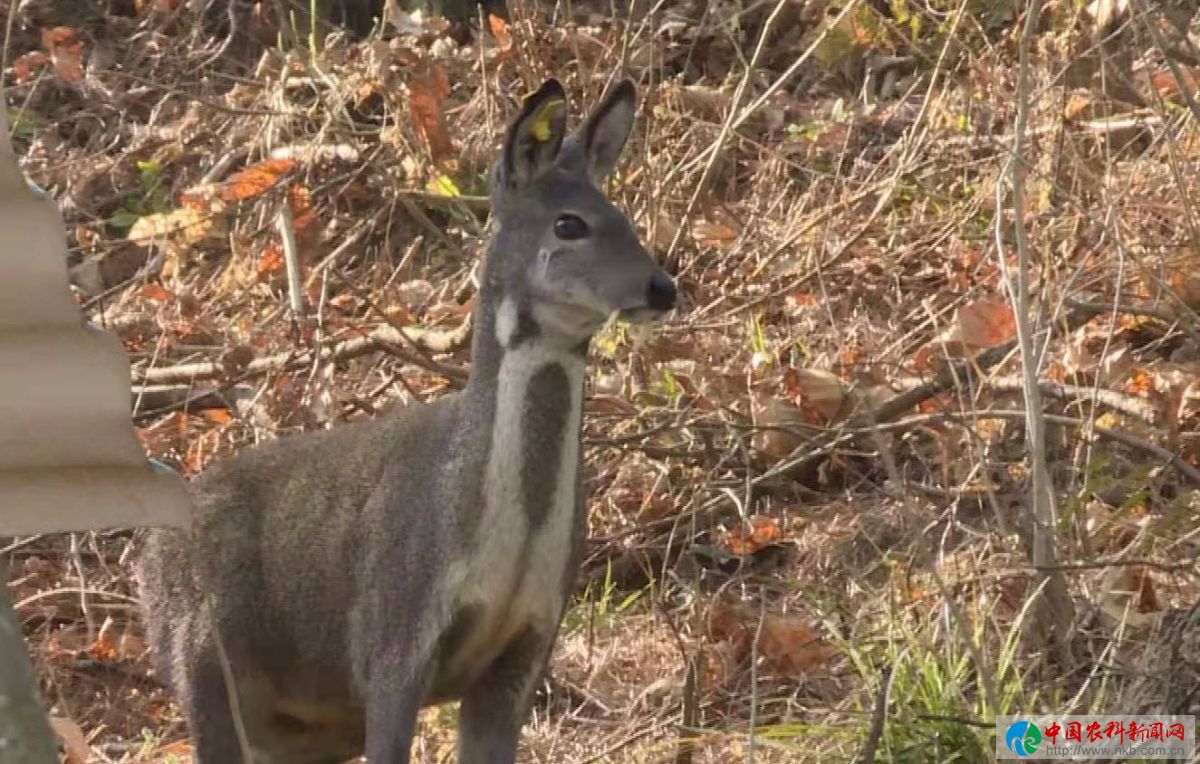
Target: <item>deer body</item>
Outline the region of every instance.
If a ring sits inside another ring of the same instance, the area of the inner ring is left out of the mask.
[[[585,358],[589,337],[613,311],[640,321],[673,306],[675,287],[642,249],[627,221],[599,192],[595,183],[614,165],[633,122],[633,92],[627,82],[613,90],[588,121],[565,142],[565,96],[552,80],[529,98],[510,130],[495,173],[493,199],[498,229],[489,248],[476,310],[471,374],[464,391],[372,421],[277,441],[214,466],[194,482],[197,511],[191,532],[152,531],[138,569],[152,646],[190,721],[198,764],[241,763],[248,747],[252,763],[335,764],[365,752],[371,764],[407,763],[417,712],[423,705],[460,698],[459,761],[468,764],[512,763],[536,682],[548,659],[576,570],[587,526],[579,478]]]

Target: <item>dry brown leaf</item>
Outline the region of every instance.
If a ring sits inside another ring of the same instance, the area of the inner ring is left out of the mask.
[[[774,429],[805,422],[805,416],[801,409],[772,395],[760,393],[755,396],[752,411],[756,425],[761,428],[754,433],[751,442],[753,448],[762,453],[775,459],[782,459],[789,455],[802,443],[802,439],[795,433],[787,429]]]
[[[833,373],[821,370],[788,368],[785,372],[783,380],[784,388],[792,403],[805,412],[805,417],[810,423],[824,425],[834,421],[841,411],[845,402],[845,393],[841,379]]]
[[[43,46],[49,54],[56,74],[61,78],[69,82],[78,82],[82,80],[84,75],[82,58],[83,44],[76,32],[70,27],[60,26],[42,31],[42,42]]]
[[[124,661],[135,661],[141,659],[146,653],[147,647],[143,639],[135,634],[127,630],[123,633],[118,641],[117,648],[119,658]]]
[[[161,747],[157,749],[158,756],[165,761],[172,758],[184,761],[191,761],[193,753],[193,748],[189,740],[180,740]]]
[[[1075,90],[1071,93],[1064,109],[1064,118],[1067,120],[1073,120],[1084,116],[1093,103],[1092,95],[1086,91]]]
[[[1196,269],[1200,266],[1200,258],[1193,257],[1184,267],[1178,269],[1171,275],[1169,282],[1178,297],[1189,307],[1195,309],[1200,309],[1200,270]]]
[[[1160,391],[1154,374],[1148,368],[1143,367],[1132,370],[1124,385],[1125,391],[1133,395],[1144,398],[1152,397]]]
[[[1016,338],[1016,321],[1012,309],[1006,301],[994,300],[983,300],[965,305],[959,309],[956,319],[953,339],[958,341],[971,348],[980,349],[992,348]]]
[[[434,62],[427,62],[424,67],[411,76],[409,82],[409,107],[413,123],[425,139],[428,145],[433,162],[438,165],[453,154],[453,144],[446,125],[442,105],[450,90],[446,71]]]
[[[232,420],[232,414],[226,409],[206,409],[201,412],[204,419],[216,425],[228,425]]]
[[[514,47],[514,43],[508,22],[501,17],[493,13],[489,13],[487,18],[489,30],[496,41],[502,54],[510,53]]]
[[[168,302],[174,297],[173,293],[160,285],[155,283],[148,283],[142,287],[139,293],[140,297],[151,302]]]
[[[120,652],[116,641],[113,636],[115,625],[111,616],[106,618],[97,634],[95,641],[89,646],[87,652],[93,659],[101,663],[114,663],[120,661]]]
[[[273,245],[269,245],[263,250],[258,259],[256,265],[256,270],[258,281],[268,281],[272,275],[283,270],[285,263],[283,254],[279,247]]]
[[[785,306],[789,315],[795,317],[819,305],[819,299],[813,292],[798,291],[788,294],[785,298]]]
[[[1101,587],[1100,609],[1116,623],[1124,623],[1130,626],[1150,626],[1157,618],[1157,614],[1162,608],[1149,570],[1143,566],[1123,566],[1111,568],[1104,576]]]
[[[303,240],[311,233],[317,218],[315,210],[311,202],[311,193],[309,189],[301,185],[293,185],[288,188],[288,202],[292,216],[292,227],[297,238]]]
[[[83,732],[77,723],[67,717],[51,716],[49,722],[54,734],[62,741],[64,752],[64,764],[88,764],[90,750]]]
[[[723,247],[738,238],[739,233],[733,226],[724,223],[705,220],[700,220],[692,225],[692,235],[700,245],[711,247]]]
[[[189,207],[182,207],[171,212],[148,215],[138,219],[127,233],[127,239],[141,246],[165,245],[170,249],[180,251],[197,243],[206,237],[212,228],[212,217]]]
[[[725,535],[725,545],[732,554],[740,556],[752,555],[765,547],[777,544],[783,537],[783,532],[777,519],[766,516],[758,515],[749,519],[749,528],[744,524],[739,524],[728,530]]]
[[[35,75],[50,64],[50,56],[40,51],[31,51],[19,57],[13,62],[12,67],[15,81],[19,85],[29,84]]]
[[[1174,72],[1168,69],[1154,74],[1151,78],[1152,85],[1162,98],[1177,105],[1185,105],[1186,101],[1180,89],[1180,79],[1189,93],[1196,93],[1200,86],[1200,77],[1195,70],[1181,64],[1177,67],[1181,75],[1181,79],[1176,78]]]
[[[793,613],[767,612],[760,616],[758,608],[716,600],[710,611],[708,621],[709,634],[714,641],[727,643],[731,646],[730,654],[737,663],[743,662],[756,652],[764,667],[776,674],[792,678],[798,678],[827,665],[837,654],[836,650],[826,644],[818,632],[802,617]]]
[[[731,94],[702,85],[679,85],[668,83],[663,86],[660,96],[662,105],[657,110],[661,110],[666,107],[665,113],[677,115],[688,115],[715,122],[722,120],[732,100]]]
[[[774,664],[779,673],[791,677],[797,677],[829,663],[836,655],[836,650],[824,644],[816,630],[800,617],[788,614],[768,614],[764,622],[759,648],[760,654]]]
[[[219,191],[220,198],[229,202],[251,199],[261,195],[272,188],[281,180],[282,176],[295,166],[295,161],[291,159],[269,159],[248,167],[230,177],[221,187]]]

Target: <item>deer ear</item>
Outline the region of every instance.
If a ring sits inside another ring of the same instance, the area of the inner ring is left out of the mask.
[[[572,137],[570,143],[572,158],[583,162],[589,175],[597,183],[602,182],[615,168],[632,129],[636,108],[636,88],[631,80],[625,78],[610,90]]]
[[[502,158],[502,174],[505,186],[514,187],[525,184],[556,159],[562,144],[566,129],[566,97],[561,85],[556,79],[549,79],[537,91],[526,97],[521,111],[510,127],[506,138]]]

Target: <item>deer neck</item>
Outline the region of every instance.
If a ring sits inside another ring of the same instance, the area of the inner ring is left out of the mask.
[[[467,386],[469,429],[480,444],[488,444],[481,498],[484,512],[493,521],[513,521],[527,533],[537,532],[551,515],[574,503],[578,472],[584,377],[587,342],[573,345],[543,331],[533,317],[532,306],[521,297],[485,279],[476,313],[471,376]],[[494,528],[484,516],[483,528]]]

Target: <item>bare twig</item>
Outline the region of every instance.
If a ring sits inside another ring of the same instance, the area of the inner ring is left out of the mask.
[[[893,670],[891,666],[886,666],[881,673],[880,684],[868,735],[858,760],[859,764],[874,764],[876,752],[885,727]]]
[[[1152,424],[1161,419],[1160,410],[1148,401],[1112,390],[1058,383],[1050,380],[1038,380],[1038,387],[1044,397],[1067,401],[1089,400],[1093,403],[1133,416]],[[1018,377],[993,377],[986,381],[987,387],[1000,391],[1022,391],[1025,381]]]
[[[445,332],[414,329],[398,330],[388,324],[377,328],[365,336],[345,340],[316,350],[323,362],[340,362],[383,349],[389,350],[410,362],[423,366],[433,372],[455,380],[465,380],[468,372],[464,369],[440,363],[401,348],[411,342],[423,347],[433,347],[433,352],[448,352],[463,346],[469,334],[469,327]],[[224,378],[228,373],[227,367],[220,362],[207,361],[147,369],[135,374],[135,384],[171,384]],[[305,368],[314,362],[313,349],[297,352],[285,352],[252,360],[242,371],[242,379],[262,374]]]
[[[1050,423],[1078,427],[1102,437],[1157,457],[1177,471],[1195,485],[1200,488],[1200,470],[1184,460],[1179,453],[1121,431],[1090,424],[1082,418],[1051,414],[1042,414],[1042,420]],[[904,430],[919,424],[942,420],[983,419],[991,418],[1004,419],[1018,419],[1029,416],[1025,410],[1008,410],[988,409],[981,410],[954,412],[939,412],[915,415],[893,422],[878,425],[879,430]],[[1057,563],[1043,568],[1049,570],[1058,569]]]
[[[996,214],[996,255],[1016,321],[1017,340],[1021,359],[1022,391],[1025,399],[1026,433],[1031,471],[1030,506],[1032,533],[1030,554],[1034,564],[1043,574],[1040,598],[1040,623],[1062,659],[1069,658],[1069,636],[1074,614],[1065,578],[1051,569],[1057,564],[1055,529],[1057,521],[1056,499],[1046,456],[1045,421],[1041,403],[1041,389],[1038,382],[1040,352],[1030,314],[1030,275],[1032,267],[1025,221],[1025,173],[1024,144],[1030,109],[1029,57],[1041,7],[1041,0],[1028,0],[1025,10],[1025,22],[1019,46],[1017,110],[1013,134],[1013,152],[1006,169],[1012,200],[1014,236],[1017,258],[1015,280],[1010,272],[1003,233],[1004,215]],[[997,210],[1003,210],[1003,183],[996,186]]]
[[[277,220],[285,264],[288,285],[289,303],[293,316],[297,320],[302,320],[305,315],[304,294],[299,261],[299,257],[292,217],[290,203],[286,198],[281,205]]]
[[[750,714],[748,722],[748,730],[746,754],[746,764],[754,764],[756,748],[756,728],[758,721],[758,670],[759,648],[766,617],[766,599],[765,592],[760,586],[759,597],[759,615],[751,645],[750,666]]]

